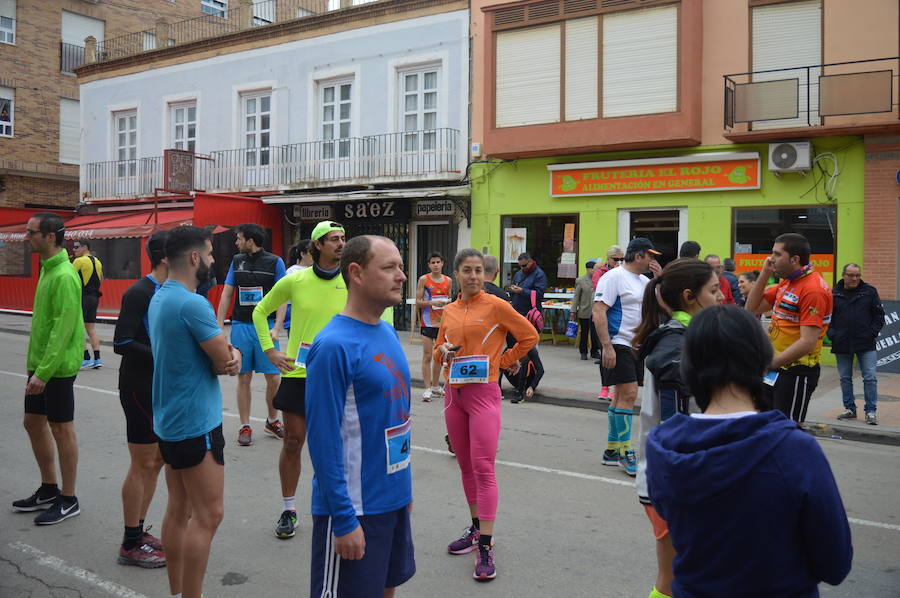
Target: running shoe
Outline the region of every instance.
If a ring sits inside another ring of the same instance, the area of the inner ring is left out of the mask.
[[[98,358],[94,360],[92,365],[91,366],[92,369],[98,369],[102,367],[103,363],[102,364],[102,359]]]
[[[120,544],[119,554],[117,560],[117,564],[136,566],[144,568],[158,568],[166,566],[166,560],[165,555],[148,544],[142,543],[137,545],[130,550],[126,550]]]
[[[22,512],[30,512],[49,509],[56,500],[59,494],[59,489],[55,493],[49,496],[41,495],[41,490],[40,488],[27,498],[14,501],[12,504],[13,509]]]
[[[620,454],[618,450],[612,449],[608,449],[604,451],[602,458],[602,465],[611,466],[618,466],[620,461]]]
[[[77,497],[72,503],[64,503],[61,497],[58,497],[49,509],[35,517],[34,522],[38,525],[53,525],[80,514],[80,506]]]
[[[295,530],[297,523],[297,515],[295,510],[284,510],[281,515],[275,529],[275,534],[277,538],[286,539],[293,537],[295,534]]]
[[[160,552],[164,552],[164,549],[161,540],[148,532],[153,526],[148,525],[142,533],[140,540],[141,543],[149,545],[152,548]]]
[[[450,543],[447,548],[449,554],[460,555],[468,553],[476,549],[480,538],[480,532],[474,526],[470,526],[465,530],[463,535],[458,539]]]
[[[493,552],[491,548],[486,546],[478,546],[478,554],[473,574],[473,578],[477,581],[490,581],[496,577],[496,569],[493,560]]]
[[[624,469],[629,476],[635,477],[637,472],[637,461],[635,451],[628,448],[620,459],[619,463]]]
[[[83,360],[81,365],[80,368],[82,370],[89,369],[93,368],[94,361],[92,360]]]
[[[846,409],[836,417],[839,420],[857,419],[857,414],[855,410]]]
[[[238,434],[237,443],[240,446],[249,446],[253,444],[252,429],[249,425],[246,425],[241,427]]]
[[[865,423],[871,425],[877,425],[877,417],[875,413],[876,412],[869,412],[865,414]]]
[[[431,399],[433,392],[431,388],[426,388],[423,392],[422,397],[422,401],[425,402],[431,402]]]
[[[267,420],[265,424],[264,431],[270,435],[279,439],[280,440],[284,440],[284,424],[279,420],[277,419],[271,422],[271,423]]]
[[[603,386],[597,397],[599,399],[609,399],[609,395],[610,395],[608,386]]]
[[[445,393],[444,392],[443,388],[439,386],[432,386],[431,389],[432,395],[436,397],[443,397]]]

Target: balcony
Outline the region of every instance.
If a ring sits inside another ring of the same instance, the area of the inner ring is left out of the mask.
[[[459,155],[459,130],[443,128],[363,137],[325,140],[268,147],[248,148],[215,151],[195,161],[194,188],[210,192],[272,192],[343,186],[406,183],[421,181],[454,181],[461,178]],[[82,194],[94,199],[128,198],[154,194],[154,189],[163,187],[163,157],[153,157],[131,160],[89,163],[84,166]]]
[[[897,100],[900,77],[900,57],[824,64],[724,75],[724,119],[725,137],[733,141],[770,141],[801,137],[814,137],[900,130],[900,111]]]
[[[264,26],[300,18],[311,14],[307,7],[310,2],[303,0],[258,0],[253,3],[170,24],[159,21],[154,28],[122,35],[96,44],[96,62],[118,59],[169,46],[174,46],[219,37],[253,27]]]
[[[74,69],[85,64],[85,47],[77,45],[60,42],[60,71],[64,73],[74,73]]]

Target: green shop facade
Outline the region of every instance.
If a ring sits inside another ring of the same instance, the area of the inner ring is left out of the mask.
[[[632,237],[649,237],[663,254],[662,263],[677,257],[678,248],[686,240],[698,241],[703,253],[735,258],[739,271],[757,269],[771,249],[774,237],[785,232],[798,232],[809,238],[816,267],[831,284],[845,262],[863,263],[864,146],[860,137],[820,138],[811,142],[809,169],[796,172],[774,171],[769,167],[770,144],[716,146],[682,149],[484,161],[471,166],[472,218],[472,246],[497,255],[501,262],[501,284],[508,285],[517,268],[516,257],[521,250],[530,252],[547,274],[551,293],[562,300],[589,259],[604,258],[611,244],[625,246]]]

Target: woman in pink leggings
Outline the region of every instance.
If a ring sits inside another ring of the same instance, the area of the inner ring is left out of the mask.
[[[484,256],[475,249],[464,249],[457,254],[454,263],[454,272],[460,291],[459,299],[445,307],[434,353],[436,359],[444,363],[447,385],[445,393],[445,421],[461,472],[462,482],[473,523],[461,537],[448,545],[448,553],[463,554],[479,549],[473,576],[477,581],[488,581],[497,577],[493,561],[492,538],[498,500],[498,493],[494,468],[501,421],[501,392],[497,382],[501,368],[514,374],[519,366],[518,362],[538,341],[538,335],[533,325],[514,310],[509,303],[483,291]],[[506,350],[507,331],[518,340],[512,348]]]

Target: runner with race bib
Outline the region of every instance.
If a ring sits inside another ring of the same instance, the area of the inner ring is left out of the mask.
[[[483,291],[484,261],[482,254],[474,249],[463,249],[455,258],[454,271],[460,291],[459,299],[445,307],[433,357],[445,363],[445,376],[448,382],[445,392],[445,421],[461,472],[462,482],[472,520],[462,537],[447,545],[450,554],[464,554],[479,549],[473,576],[477,581],[488,581],[496,577],[492,548],[493,530],[498,500],[498,493],[494,469],[501,421],[501,392],[497,382],[501,368],[514,374],[519,366],[518,360],[537,344],[539,337],[533,325],[507,302]],[[514,346],[506,350],[506,333],[511,333],[517,341]]]

